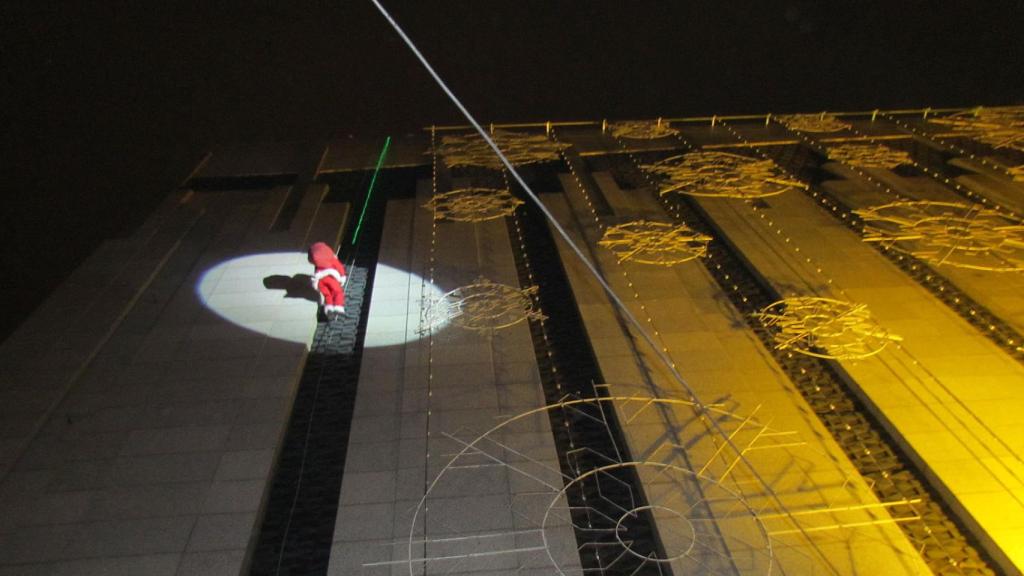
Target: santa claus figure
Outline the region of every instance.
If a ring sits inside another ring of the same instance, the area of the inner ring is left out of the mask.
[[[334,319],[344,314],[344,287],[347,276],[345,268],[336,255],[333,249],[325,243],[318,242],[310,246],[308,253],[309,262],[314,265],[315,271],[312,277],[312,285],[320,294],[321,303],[328,319]]]

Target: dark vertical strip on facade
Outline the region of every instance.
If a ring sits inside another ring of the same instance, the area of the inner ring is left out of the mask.
[[[278,459],[250,567],[251,575],[322,575],[327,573],[340,495],[369,307],[386,206],[387,190],[402,185],[402,178],[383,178],[377,193],[369,205],[358,244],[344,247],[339,257],[349,265],[349,279],[346,289],[346,315],[344,319],[319,324],[301,377],[284,441]]]
[[[555,243],[544,217],[534,205],[529,202],[508,220],[510,237],[521,286],[536,284],[539,288],[536,298],[540,308],[548,317],[545,323],[535,320],[529,324],[546,400],[550,406],[568,397],[587,398],[608,396],[604,388],[593,386],[604,382]],[[616,490],[613,483],[606,483],[598,493],[595,485],[586,482],[576,483],[567,493],[583,570],[608,575],[631,574],[671,574],[668,564],[645,563],[638,558],[627,555],[612,563],[606,544],[616,544],[614,525],[606,525],[609,519],[616,519],[626,510],[646,504],[643,488],[633,468],[623,467],[610,473],[623,483]],[[617,451],[622,462],[632,461],[621,426],[612,410],[587,405],[580,410],[550,410],[551,426],[562,472],[571,478],[586,472],[610,463],[600,455],[614,455]],[[637,515],[637,521],[630,523],[625,534],[620,525],[619,538],[633,542],[634,550],[654,558],[666,558],[653,518],[646,512]],[[590,447],[591,451],[576,451],[571,461],[567,454],[574,449]],[[586,515],[585,506],[599,513]]]

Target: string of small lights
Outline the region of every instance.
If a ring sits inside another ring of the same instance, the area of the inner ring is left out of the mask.
[[[429,491],[432,479],[429,475],[431,468],[431,431],[432,403],[434,388],[434,338],[435,326],[427,316],[438,303],[430,301],[431,296],[429,287],[436,286],[435,282],[438,236],[438,220],[436,216],[436,207],[434,207],[431,222],[431,237],[427,260],[427,273],[421,276],[420,307],[421,314],[419,329],[426,329],[427,355],[425,433],[423,483],[425,494]],[[438,175],[438,158],[436,142],[436,129],[431,128],[431,150],[432,171],[431,184],[432,198],[439,194]],[[409,545],[407,558],[414,559],[412,547],[415,522],[410,528]],[[426,526],[430,506],[424,505],[421,512],[423,519],[422,525]]]
[[[557,375],[557,366],[554,362],[554,355],[546,324],[547,318],[543,313],[540,300],[536,291],[531,291],[530,297],[535,309],[542,313],[535,318],[539,326],[543,341],[543,347],[553,372]],[[535,283],[533,271],[526,248],[519,211],[517,210],[512,213],[512,222],[516,233],[516,237],[522,257],[526,274],[531,286]],[[501,174],[506,190],[509,190],[511,186],[507,172],[502,168]],[[562,381],[557,376],[554,381],[557,390],[562,393]],[[563,423],[568,429],[569,423],[563,412]],[[570,435],[570,448],[575,448],[575,442]]]

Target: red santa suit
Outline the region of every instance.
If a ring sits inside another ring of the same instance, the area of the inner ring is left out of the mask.
[[[310,246],[308,253],[309,262],[314,265],[315,271],[312,280],[313,287],[319,291],[325,313],[330,317],[344,314],[344,286],[346,279],[346,272],[344,266],[337,257],[333,249],[323,242],[318,242]]]

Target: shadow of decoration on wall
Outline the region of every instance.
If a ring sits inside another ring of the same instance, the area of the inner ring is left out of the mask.
[[[298,298],[307,300],[313,302],[320,303],[319,292],[313,288],[311,282],[312,276],[308,274],[297,274],[290,276],[277,274],[263,278],[263,286],[269,290],[284,290],[283,298]]]

